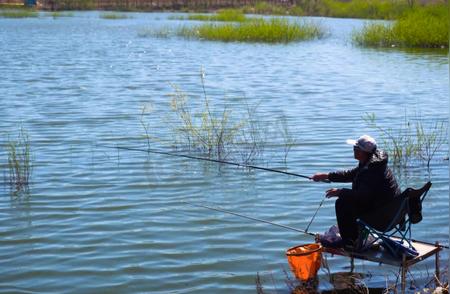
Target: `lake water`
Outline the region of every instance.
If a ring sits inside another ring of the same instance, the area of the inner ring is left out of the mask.
[[[13,197],[3,184],[0,195],[0,293],[255,293],[255,278],[259,272],[265,291],[288,293],[284,270],[289,271],[284,253],[287,248],[314,240],[309,236],[189,205],[183,201],[214,206],[301,229],[306,227],[324,196],[324,191],[339,184],[314,183],[302,178],[162,155],[104,148],[103,144],[145,148],[144,130],[140,122],[143,117],[149,124],[152,147],[170,151],[174,136],[168,127],[171,84],[192,95],[194,106],[199,104],[202,92],[201,71],[205,71],[205,87],[211,103],[220,109],[224,103],[235,113],[240,113],[247,105],[256,106],[260,122],[269,129],[266,149],[256,164],[306,175],[353,167],[356,163],[345,140],[368,133],[380,139],[381,133],[370,128],[362,118],[365,113],[375,113],[378,124],[386,128],[397,128],[403,124],[405,116],[433,120],[448,118],[448,58],[439,51],[418,52],[366,49],[351,45],[351,32],[363,26],[364,20],[316,18],[328,31],[328,36],[320,40],[277,45],[210,42],[176,38],[141,37],[143,31],[197,23],[169,20],[166,13],[132,13],[127,20],[104,20],[95,12],[76,12],[73,17],[60,18],[0,19],[0,125],[2,146],[16,135],[21,125],[29,132],[34,158],[34,168],[29,197]],[[446,143],[432,162],[430,172],[420,163],[414,162],[404,171],[397,174],[402,188],[421,185],[431,177],[433,186],[424,203],[424,220],[413,228],[413,238],[448,245],[449,178]],[[367,275],[364,281],[369,287],[382,287],[395,281],[397,268],[365,262],[356,262],[356,271]],[[325,201],[310,228],[311,232],[323,232],[335,223],[333,199]],[[421,286],[432,278],[435,259],[431,258],[410,269],[416,285]],[[274,124],[284,118],[295,143],[284,162],[284,150]],[[332,272],[349,272],[349,260],[328,256]],[[330,289],[327,272],[320,270],[320,289]],[[5,172],[6,150],[1,148],[0,159]],[[145,105],[152,108],[144,117],[140,114]],[[447,251],[440,258],[448,260]]]

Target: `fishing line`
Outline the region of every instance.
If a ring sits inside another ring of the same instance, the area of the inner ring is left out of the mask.
[[[315,212],[311,220],[307,226],[305,230],[305,232],[308,232],[308,230],[313,221],[319,210],[323,204],[327,197],[325,196],[319,205],[319,206]]]
[[[127,147],[115,146],[101,145],[97,145],[97,146],[114,149],[115,148],[124,150],[144,152],[164,155],[199,160],[218,163],[232,165],[240,167],[255,169],[261,170],[294,176],[308,179],[312,181],[312,178],[308,176],[290,172],[287,172],[275,169],[262,167],[253,165],[244,164],[233,162],[223,160],[213,159],[182,154],[175,153],[163,151],[152,149],[143,149]],[[330,182],[326,180],[322,182]]]
[[[273,225],[276,226],[294,231],[313,236],[316,236],[316,234],[308,232],[304,230],[276,223],[261,219],[248,216],[230,211],[224,209],[198,204],[190,203],[192,202],[183,201],[183,203],[193,206],[198,207],[205,208],[211,210],[225,213],[255,221]]]

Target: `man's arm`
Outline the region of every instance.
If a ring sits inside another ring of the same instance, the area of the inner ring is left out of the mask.
[[[341,171],[331,172],[328,175],[329,180],[333,182],[352,182],[356,175],[357,171],[358,168],[353,168],[355,169]]]

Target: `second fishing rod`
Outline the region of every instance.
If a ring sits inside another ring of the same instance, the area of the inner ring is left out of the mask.
[[[249,164],[245,164],[223,160],[218,159],[214,159],[183,154],[153,149],[143,149],[130,147],[120,146],[114,146],[99,144],[97,146],[106,148],[115,149],[134,151],[165,155],[169,156],[185,158],[204,161],[213,162],[221,164],[233,165],[234,166],[253,169],[261,170],[283,174],[307,179],[312,180],[312,178],[308,176],[296,173],[288,172],[280,170],[258,166],[253,165]],[[328,182],[327,180],[323,182]]]

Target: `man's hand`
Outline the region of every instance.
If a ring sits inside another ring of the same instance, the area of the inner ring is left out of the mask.
[[[311,178],[312,180],[317,182],[318,181],[323,181],[328,180],[328,174],[326,173],[318,173],[314,174]]]
[[[326,195],[327,198],[335,197],[339,197],[339,195],[341,191],[342,190],[337,188],[334,188],[327,190]]]

